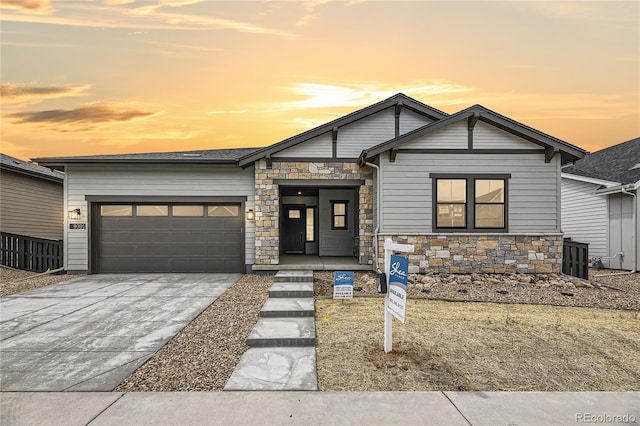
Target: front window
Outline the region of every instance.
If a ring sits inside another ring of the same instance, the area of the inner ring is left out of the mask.
[[[348,229],[347,212],[347,201],[332,201],[332,229]]]
[[[507,185],[510,175],[446,175],[432,174],[434,197],[434,230],[440,230],[453,232],[460,231],[486,231],[503,232],[507,230]]]
[[[499,228],[504,228],[505,220],[505,211],[504,196],[505,180],[475,179],[475,228],[488,228],[492,229]]]
[[[315,242],[315,207],[306,207],[306,242]]]
[[[437,228],[466,228],[466,179],[437,179]]]

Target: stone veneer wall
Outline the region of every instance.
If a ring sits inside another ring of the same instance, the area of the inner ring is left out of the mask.
[[[490,273],[522,272],[527,273],[560,273],[562,266],[562,254],[563,234],[526,234],[522,235],[516,234],[430,234],[426,235],[379,235],[380,264],[384,263],[384,239],[391,237],[397,243],[415,245],[414,254],[407,254],[409,258],[409,273],[437,272],[442,273],[471,273],[475,272]]]
[[[354,179],[364,180],[366,184],[359,187],[359,206],[358,210],[359,226],[359,252],[361,264],[373,264],[373,173],[370,167],[360,168],[356,163],[330,162],[273,161],[269,168],[265,160],[261,160],[255,163],[255,182],[256,186],[255,201],[255,265],[274,265],[279,263],[279,223],[280,197],[278,185],[274,184],[274,180],[281,179],[304,180],[331,180]]]

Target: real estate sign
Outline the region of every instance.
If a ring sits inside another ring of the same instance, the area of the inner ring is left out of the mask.
[[[405,322],[406,302],[408,279],[408,258],[403,256],[391,255],[389,274],[389,283],[387,311],[404,323]]]
[[[353,299],[354,276],[354,272],[336,271],[334,275],[334,286],[333,299]]]

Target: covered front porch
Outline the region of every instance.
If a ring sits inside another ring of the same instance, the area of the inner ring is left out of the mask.
[[[340,257],[297,254],[284,254],[279,257],[280,264],[274,265],[254,265],[252,270],[256,271],[300,270],[329,271],[341,270],[354,271],[372,271],[372,265],[362,265],[358,263],[358,257]]]

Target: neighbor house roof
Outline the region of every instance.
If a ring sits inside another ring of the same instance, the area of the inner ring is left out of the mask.
[[[156,163],[161,164],[237,164],[240,158],[258,150],[258,148],[240,148],[236,149],[201,150],[195,151],[150,153],[88,156],[62,157],[34,158],[34,162],[58,169],[63,169],[65,164],[107,164],[111,163],[116,164]]]
[[[562,169],[563,173],[609,181],[616,182],[620,184],[628,184],[640,181],[640,137],[588,154],[580,160],[576,161],[574,165]]]
[[[448,116],[448,114],[420,102],[402,93],[398,93],[392,97],[349,114],[317,127],[259,150],[244,157],[239,161],[240,166],[247,166],[256,161],[303,142],[331,131],[335,128],[341,127],[386,109],[397,105],[401,105],[416,112],[420,113],[433,119],[438,120]]]
[[[57,182],[61,182],[65,179],[63,174],[41,166],[9,156],[5,154],[0,154],[0,168],[4,170],[8,170],[26,175],[53,181]]]
[[[400,145],[418,137],[423,136],[462,120],[469,120],[469,127],[474,126],[477,121],[482,121],[543,147],[549,156],[555,152],[560,153],[562,164],[578,160],[586,154],[585,150],[532,128],[486,108],[480,105],[475,105],[440,120],[424,126],[385,142],[363,151],[359,159],[361,164],[386,151],[399,149]]]

